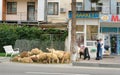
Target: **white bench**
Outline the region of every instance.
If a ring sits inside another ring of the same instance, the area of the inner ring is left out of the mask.
[[[9,54],[11,54],[11,57],[16,54],[19,54],[19,48],[14,49],[13,50],[12,45],[6,45],[8,46],[3,46],[4,49],[6,53],[5,57],[6,56]]]

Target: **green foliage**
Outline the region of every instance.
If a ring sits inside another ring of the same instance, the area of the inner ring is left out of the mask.
[[[5,24],[1,24],[0,27],[0,52],[4,52],[3,47],[5,45],[9,45],[9,44],[14,46],[16,40],[20,39],[33,40],[38,39],[44,41],[48,41],[46,44],[50,43],[49,39],[50,41],[50,38],[52,41],[65,41],[67,34],[68,36],[67,32],[68,34],[67,30],[52,29],[47,29],[43,30],[39,28],[35,27],[23,26],[19,26],[15,25],[17,26]],[[50,36],[51,34],[55,34],[54,35]],[[51,39],[52,36],[52,38],[55,38],[53,39]]]

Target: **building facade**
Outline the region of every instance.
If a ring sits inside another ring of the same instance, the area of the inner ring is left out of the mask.
[[[64,0],[0,0],[0,21],[34,21],[32,22],[36,21],[34,22],[39,21],[47,22],[56,23],[67,23],[68,21],[68,10],[71,10],[71,1],[67,0],[63,1]]]
[[[115,54],[119,55],[120,53],[120,11],[119,13],[120,9],[119,10],[120,6],[120,0],[101,0],[97,3],[94,5],[91,4],[93,3],[89,0],[85,0],[82,2],[83,6],[83,12],[85,12],[81,15],[80,16],[79,14],[79,19],[77,16],[78,16],[78,14],[77,14],[76,19],[77,17],[76,23],[76,32],[77,36],[76,39],[79,47],[81,44],[86,46],[89,47],[90,51],[90,53],[93,57],[95,56],[95,52],[94,51],[96,47],[95,43],[96,41],[96,39],[98,39],[102,38],[103,40],[104,46],[109,46],[109,50],[110,54]],[[91,18],[92,17],[85,17],[88,16],[92,11],[94,15],[95,13],[95,11],[99,11],[99,18],[96,19],[95,17]],[[69,37],[73,36],[71,34],[71,20],[70,18],[69,25]],[[85,15],[88,10],[89,12],[89,14]],[[105,50],[103,46],[103,54]],[[81,9],[80,12],[82,12]],[[70,38],[69,38],[70,40],[72,39]]]
[[[119,48],[120,42],[120,4],[120,0],[100,0],[98,3],[94,4],[89,0],[76,0],[76,7],[77,11],[81,11],[83,13],[79,13],[76,23],[76,27],[77,41],[79,47],[82,43],[83,44],[86,46],[91,47],[91,49],[89,50],[96,48],[95,46],[95,42],[98,37],[103,38],[104,44],[105,45],[109,45],[110,47],[111,54],[120,54],[120,46]],[[69,42],[67,43],[70,43],[70,37],[73,35],[70,35],[71,29],[71,23],[70,12],[68,11],[71,11],[71,0],[0,0],[0,21],[10,21],[19,23],[20,22],[24,22],[28,21],[33,22],[39,22],[39,21],[51,23],[68,23],[69,35],[68,40],[69,38]],[[99,12],[98,18],[95,17],[96,11],[100,11]],[[71,50],[70,49],[70,44],[67,49]],[[93,16],[89,16],[92,12]]]

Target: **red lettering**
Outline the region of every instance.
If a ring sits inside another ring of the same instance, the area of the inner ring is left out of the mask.
[[[119,21],[118,18],[119,20],[118,15],[114,16],[116,15],[112,15],[111,21],[115,22]]]

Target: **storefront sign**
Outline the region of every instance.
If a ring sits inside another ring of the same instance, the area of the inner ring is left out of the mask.
[[[120,15],[101,15],[100,18],[100,22],[120,22]]]
[[[99,18],[99,12],[93,11],[77,11],[76,14],[76,18]],[[69,11],[69,18],[72,18],[72,11]]]

